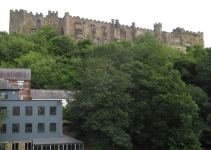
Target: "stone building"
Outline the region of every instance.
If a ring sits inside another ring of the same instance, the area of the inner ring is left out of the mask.
[[[172,32],[168,32],[162,31],[162,23],[154,23],[154,30],[136,27],[134,21],[131,26],[120,24],[118,20],[111,19],[111,22],[98,21],[90,19],[85,18],[81,18],[78,16],[71,16],[67,11],[63,18],[58,17],[58,11],[54,12],[48,11],[48,15],[44,17],[42,13],[40,14],[33,15],[31,11],[29,14],[26,10],[19,9],[21,10],[10,10],[10,15],[9,34],[13,31],[17,33],[25,32],[29,34],[34,34],[40,27],[45,26],[53,26],[58,32],[58,36],[63,35],[68,35],[76,40],[76,41],[84,39],[89,38],[94,41],[94,45],[124,40],[128,40],[134,43],[135,39],[139,37],[144,35],[147,31],[151,32],[161,43],[166,43],[173,46],[176,49],[180,51],[185,51],[186,48],[182,46],[192,46],[198,43],[204,46],[203,32],[199,32],[197,33],[189,31],[186,31],[182,28],[175,28]]]

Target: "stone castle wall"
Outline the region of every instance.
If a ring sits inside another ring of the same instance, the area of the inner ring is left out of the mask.
[[[168,32],[162,31],[162,23],[154,23],[154,30],[136,27],[134,21],[131,26],[119,24],[119,20],[112,19],[111,22],[98,21],[90,19],[81,18],[77,16],[72,16],[68,14],[70,13],[65,13],[63,18],[58,18],[58,12],[54,12],[48,11],[48,15],[44,18],[42,13],[34,15],[30,12],[28,14],[26,10],[10,10],[10,17],[9,33],[14,31],[18,33],[25,32],[28,34],[32,34],[37,31],[40,27],[45,26],[53,26],[58,32],[58,36],[63,35],[69,35],[77,41],[82,39],[89,38],[93,41],[95,45],[100,43],[100,44],[124,40],[128,40],[134,43],[135,39],[139,37],[144,35],[147,31],[151,32],[161,43],[166,43],[172,45],[176,47],[186,46],[189,42],[191,46],[198,44],[204,45],[203,32],[194,33],[196,32],[185,31],[183,28],[175,28],[172,32]],[[40,22],[40,26],[38,25],[38,21]],[[171,39],[173,36],[173,42]]]

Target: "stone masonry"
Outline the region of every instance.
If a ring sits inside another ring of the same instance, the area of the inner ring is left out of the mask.
[[[94,45],[124,40],[128,40],[134,43],[135,39],[139,37],[144,35],[147,31],[151,32],[161,43],[166,43],[172,46],[176,49],[180,51],[184,51],[186,49],[182,46],[192,46],[199,43],[199,44],[204,45],[203,32],[194,33],[196,32],[187,31],[182,28],[175,28],[172,32],[168,32],[162,31],[162,23],[154,23],[154,30],[136,27],[133,21],[132,26],[124,25],[119,23],[119,20],[112,19],[111,22],[98,21],[90,19],[81,18],[78,16],[71,16],[67,11],[62,19],[58,17],[58,11],[54,12],[48,11],[48,15],[44,18],[42,13],[40,14],[33,15],[31,11],[29,14],[26,10],[19,9],[21,10],[10,10],[10,15],[9,34],[13,31],[17,33],[25,32],[28,34],[34,34],[40,27],[45,26],[53,26],[57,31],[58,36],[63,35],[68,35],[76,40],[76,41],[84,39],[89,38],[94,41]]]

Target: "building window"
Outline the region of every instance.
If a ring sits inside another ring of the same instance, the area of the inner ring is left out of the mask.
[[[38,108],[38,115],[45,115],[45,107],[43,106],[39,107]]]
[[[20,114],[20,107],[13,107],[13,116],[19,116]]]
[[[19,89],[23,89],[23,82],[25,81],[17,81],[18,83],[18,87]]]
[[[91,39],[90,38],[88,34],[87,39]]]
[[[8,97],[8,92],[1,92],[1,99],[7,99]]]
[[[191,43],[186,43],[187,46],[191,46]]]
[[[50,107],[50,115],[56,115],[56,107]]]
[[[26,107],[26,116],[31,116],[32,114],[32,107]]]
[[[28,133],[32,133],[32,124],[31,123],[29,124],[25,124],[25,132]]]
[[[54,21],[53,24],[54,26]]]
[[[34,35],[34,31],[32,31],[31,34]]]
[[[169,35],[168,37],[169,42],[170,40]]]
[[[16,33],[16,28],[14,32]]]
[[[12,150],[19,150],[19,143],[13,143],[12,146]]]
[[[100,45],[100,38],[98,36],[97,41],[97,45]]]
[[[23,150],[32,150],[32,144],[30,143],[25,143],[25,149]],[[34,150],[36,150],[35,148]]]
[[[41,22],[38,18],[37,23],[37,27],[41,27]]]
[[[7,110],[7,107],[0,107],[0,112],[4,111],[2,110]]]
[[[50,132],[56,132],[56,123],[50,123]]]
[[[178,51],[180,51],[180,48],[177,48]]]
[[[6,133],[6,124],[2,124],[1,126],[0,124],[0,130],[1,134]]]
[[[173,36],[171,36],[171,40],[173,43],[174,39]]]
[[[179,42],[179,39],[176,39],[176,42]]]
[[[38,123],[38,132],[44,132],[44,123]]]
[[[12,127],[12,132],[15,133],[19,133],[19,124],[13,124]]]

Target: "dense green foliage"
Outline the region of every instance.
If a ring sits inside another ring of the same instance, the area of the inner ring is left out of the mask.
[[[160,44],[151,33],[146,32],[145,35],[135,40],[134,45],[129,41],[124,40],[120,42],[110,43],[103,44],[99,46],[93,46],[93,41],[86,39],[77,42],[66,35],[56,36],[56,31],[51,27],[46,26],[33,35],[19,34],[14,33],[9,35],[5,32],[0,32],[0,67],[17,68],[31,68],[32,76],[32,83],[31,88],[40,89],[82,90],[74,95],[75,100],[70,102],[63,110],[63,119],[70,121],[72,125],[72,129],[80,134],[84,134],[98,150],[109,150],[112,146],[116,146],[122,149],[129,150],[135,145],[141,146],[146,150],[153,148],[157,148],[175,150],[201,150],[201,143],[211,144],[211,95],[209,92],[211,89],[211,48],[203,48],[203,46],[198,44],[192,47],[186,46],[188,54],[184,54],[172,48],[165,44]]]

